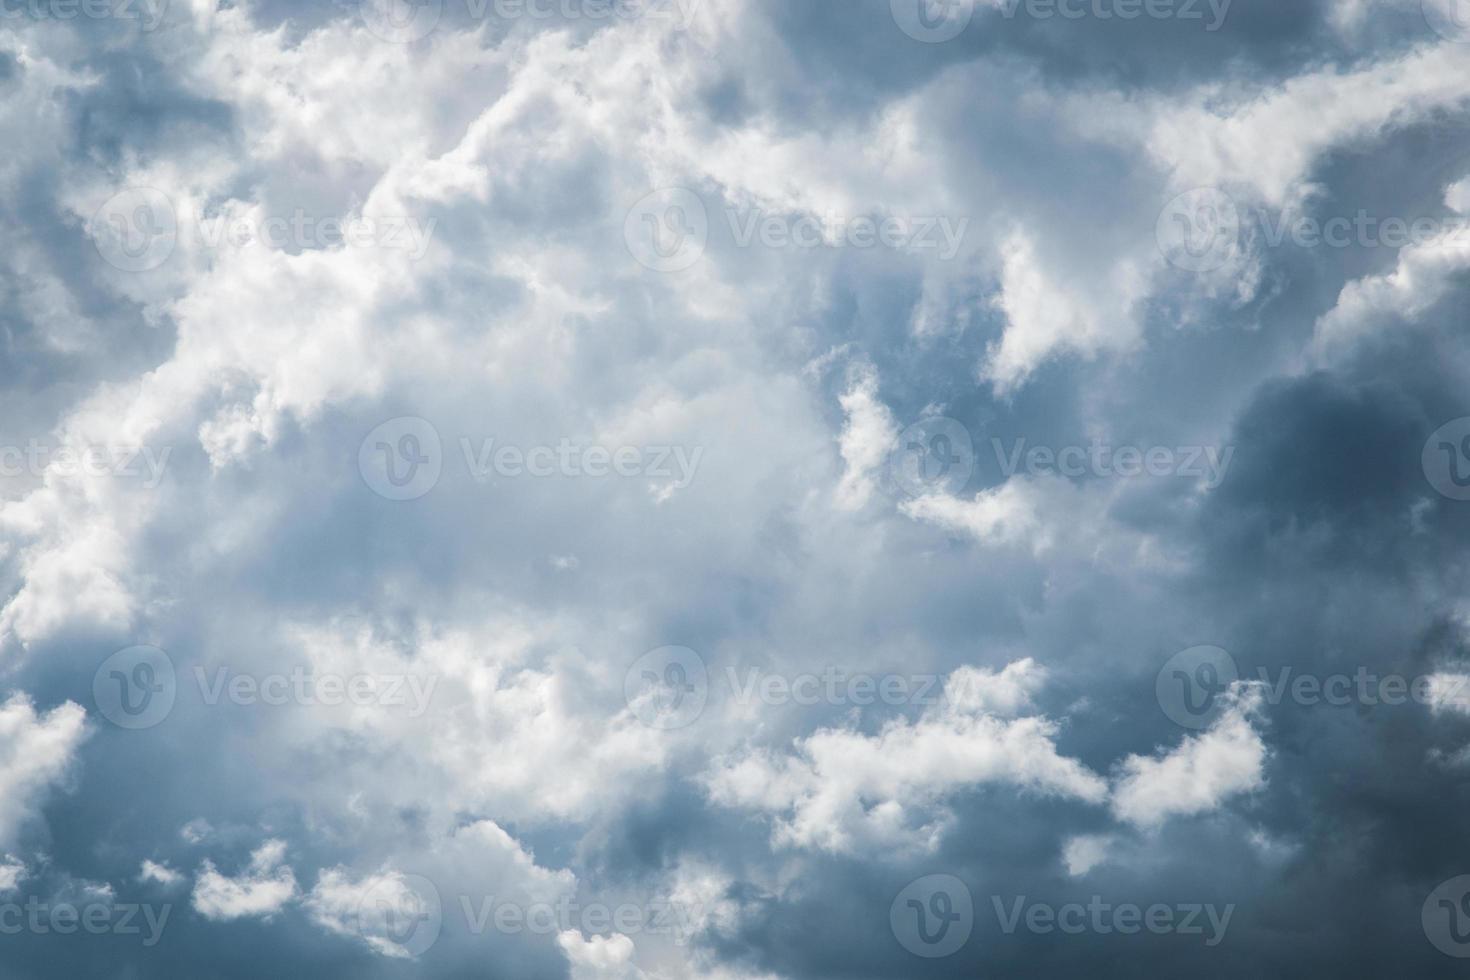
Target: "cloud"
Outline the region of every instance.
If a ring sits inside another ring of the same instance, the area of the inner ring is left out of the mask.
[[[185,882],[187,878],[183,874],[172,869],[165,864],[145,859],[142,863],[138,876],[139,881],[147,883],[156,883],[167,889],[171,889]]]
[[[1254,723],[1265,699],[1260,687],[1239,683],[1229,694],[1220,715],[1203,734],[1186,736],[1175,749],[1152,756],[1131,755],[1119,765],[1119,776],[1113,792],[1112,809],[1118,818],[1145,830],[1157,828],[1170,818],[1211,812],[1234,796],[1255,792],[1265,787],[1264,769],[1269,753]]]
[[[283,840],[273,839],[265,842],[251,854],[249,866],[241,875],[231,878],[218,873],[212,861],[205,860],[196,876],[191,902],[194,909],[208,920],[229,921],[244,918],[271,918],[297,898],[297,885],[293,869],[283,864],[287,845]]]
[[[38,713],[30,699],[23,694],[14,694],[0,706],[0,846],[14,846],[27,823],[34,820],[49,791],[63,780],[72,766],[80,746],[87,736],[86,713],[80,706],[69,701],[43,713]]]
[[[964,670],[949,675],[941,703],[926,707],[915,721],[893,720],[872,737],[847,729],[825,729],[796,741],[794,754],[784,755],[757,749],[722,759],[704,777],[712,802],[768,815],[774,822],[773,840],[780,845],[843,853],[867,852],[871,849],[933,850],[951,822],[943,802],[959,791],[987,784],[1008,786],[1028,792],[1099,803],[1107,797],[1106,781],[1077,761],[1060,755],[1054,742],[1060,726],[1041,716],[1006,717],[1021,705],[1017,685],[1033,689],[1041,683],[1043,671],[1029,660],[996,675]]]

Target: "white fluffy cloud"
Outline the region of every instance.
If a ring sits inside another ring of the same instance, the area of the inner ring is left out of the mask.
[[[1263,702],[1263,692],[1256,686],[1237,683],[1219,715],[1204,733],[1187,736],[1177,747],[1154,756],[1131,755],[1119,765],[1119,777],[1113,793],[1112,808],[1117,818],[1144,829],[1157,828],[1173,816],[1189,816],[1212,811],[1234,796],[1253,792],[1265,787],[1264,767],[1269,753],[1255,724]]]
[[[278,913],[297,897],[297,885],[294,871],[284,864],[287,843],[280,840],[268,840],[252,853],[249,865],[239,876],[229,877],[218,872],[212,861],[205,860],[197,874],[192,895],[192,907],[209,920],[226,921],[243,918],[268,918]]]
[[[38,805],[43,802],[47,792],[65,777],[87,732],[85,711],[78,705],[68,702],[43,713],[38,712],[29,698],[17,693],[0,705],[0,847],[13,845],[25,824],[36,817]]]
[[[1054,741],[1059,725],[1039,715],[1016,716],[1025,703],[1018,693],[1035,691],[1044,681],[1044,670],[1027,660],[996,674],[972,668],[959,669],[946,680],[944,700],[925,708],[916,721],[894,720],[872,737],[847,729],[825,729],[798,740],[791,756],[756,749],[721,760],[705,777],[714,802],[766,814],[773,818],[777,844],[844,853],[891,848],[927,850],[937,845],[949,822],[943,801],[960,790],[990,784],[1099,804],[1107,797],[1107,782],[1077,761],[1060,755]]]

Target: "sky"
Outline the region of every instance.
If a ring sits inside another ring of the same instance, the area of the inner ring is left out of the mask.
[[[1152,976],[1449,977],[1470,960],[1470,560],[1470,346],[1470,3],[1433,0],[0,0],[0,802],[0,979],[286,977],[772,980]]]

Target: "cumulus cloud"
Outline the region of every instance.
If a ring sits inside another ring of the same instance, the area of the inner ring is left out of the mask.
[[[1188,736],[1175,748],[1152,756],[1129,755],[1119,766],[1119,775],[1112,797],[1112,810],[1118,818],[1143,829],[1155,829],[1172,817],[1196,815],[1213,811],[1233,797],[1258,791],[1266,785],[1264,769],[1269,754],[1256,725],[1265,695],[1257,685],[1238,684],[1228,695],[1221,713],[1204,733]]]
[[[37,808],[45,799],[48,792],[65,778],[87,733],[85,710],[70,701],[45,712],[38,712],[30,699],[22,694],[14,694],[0,706],[0,845],[12,846],[25,825],[37,816]]]
[[[205,859],[196,877],[190,903],[206,920],[227,921],[243,918],[268,918],[278,913],[297,897],[297,885],[294,871],[285,864],[286,842],[274,839],[265,842],[251,854],[249,865],[241,874],[231,878],[218,872],[213,862]]]
[[[1277,974],[1345,973],[1384,954],[1415,976],[1439,968],[1403,906],[1418,877],[1462,872],[1461,829],[1435,743],[1464,719],[1458,668],[1441,668],[1423,712],[1270,710],[1242,687],[1208,730],[1167,738],[1151,680],[1167,653],[1210,639],[1264,664],[1287,647],[1306,669],[1459,662],[1442,623],[1464,590],[1463,511],[1422,479],[1422,438],[1461,413],[1469,374],[1449,313],[1463,307],[1465,257],[1450,243],[1306,253],[1242,233],[1215,270],[1173,266],[1156,234],[1161,210],[1183,190],[1215,188],[1246,212],[1327,207],[1468,212],[1466,47],[1433,31],[1419,2],[1235,3],[1215,32],[1183,19],[1047,20],[985,2],[956,38],[928,45],[904,31],[902,4],[720,0],[601,20],[450,4],[423,38],[388,41],[378,7],[175,3],[156,31],[125,19],[11,17],[0,43],[1,228],[0,657],[18,690],[0,705],[0,884],[110,901],[189,887],[196,915],[169,924],[180,973],[207,974],[249,919],[289,924],[254,954],[260,974],[316,963],[335,976],[380,956],[427,975],[746,978],[906,974],[916,962],[883,920],[906,883],[940,871],[997,894],[1064,873],[1107,897],[1219,889],[1258,910],[1346,903],[1313,943],[1280,944],[1264,914],[1233,919],[1231,949]],[[543,936],[442,934],[429,955],[400,928],[429,912],[428,885],[441,896],[678,904],[686,943],[571,924]],[[983,449],[992,434],[1039,444],[1240,445],[1222,481],[996,473]],[[884,669],[948,678],[936,704],[731,704],[725,667],[760,661],[792,674]],[[136,642],[166,647],[177,668],[177,705],[154,731],[88,730],[83,708],[100,658]],[[194,672],[398,680],[416,705],[199,704]],[[903,499],[885,492],[899,432],[939,413],[967,427],[979,451],[971,484]],[[561,443],[693,461],[688,476],[510,476],[479,461]],[[697,651],[707,675],[663,678],[708,703],[683,729],[645,725],[624,684],[639,656],[674,643]],[[120,268],[109,233],[158,231],[139,211],[99,215],[120,192],[141,186],[165,194],[178,236],[156,269]],[[57,450],[146,445],[168,463],[157,485],[64,465],[10,466],[31,438]],[[1099,935],[1047,948],[1057,971],[1177,972],[1187,953],[1140,936],[1123,958]],[[127,953],[17,936],[6,952],[17,973],[138,971]],[[651,268],[629,213],[658,188],[685,192],[662,232],[697,239],[693,264],[674,274]],[[268,242],[258,231],[295,218],[403,226],[404,247],[321,239]],[[438,475],[420,498],[398,501],[359,462],[381,453]],[[939,247],[853,243],[845,232],[864,221],[929,221]],[[970,943],[955,961],[999,973],[1045,937]],[[1172,848],[1169,821],[1233,810],[1255,795],[1260,819],[1191,822],[1187,854]],[[818,242],[776,247],[741,232],[763,225],[816,227]],[[408,416],[428,422],[435,440],[364,437]],[[1351,839],[1350,867],[1322,855]]]
[[[1059,724],[1042,716],[1010,716],[1023,704],[1016,687],[1033,689],[1042,682],[1043,669],[1028,660],[996,675],[969,670],[956,671],[945,681],[945,697],[939,704],[926,707],[915,721],[893,720],[871,737],[849,729],[824,729],[797,741],[790,755],[758,749],[724,758],[704,777],[713,802],[771,816],[777,844],[841,853],[896,848],[924,851],[936,847],[950,821],[943,801],[960,790],[990,784],[1093,803],[1105,800],[1107,782],[1076,760],[1059,755],[1055,743]]]

